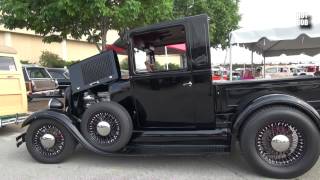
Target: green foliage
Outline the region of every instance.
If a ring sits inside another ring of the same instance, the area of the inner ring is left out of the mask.
[[[65,66],[69,67],[72,64],[79,62],[81,60],[73,61],[65,61],[56,54],[52,53],[48,51],[43,51],[40,57],[39,64],[45,67],[54,68],[64,68]]]
[[[56,68],[63,68],[65,65],[65,61],[64,61],[56,54],[52,53],[48,51],[43,51],[40,57],[39,63],[43,66],[45,67]]]
[[[166,69],[165,65],[160,65],[159,62],[155,61],[154,68],[156,71],[162,71],[166,70]]]
[[[179,70],[180,68],[181,67],[177,64],[171,63],[168,64],[168,69],[171,70]]]
[[[120,68],[123,70],[128,70],[129,69],[128,62],[128,58],[125,59],[124,58],[120,64]]]
[[[20,60],[20,63],[23,64],[33,64],[31,63],[27,60]]]
[[[76,39],[86,36],[89,42],[96,43],[102,40],[102,47],[105,47],[106,41],[107,30],[114,29],[122,32],[125,29],[161,21],[172,18],[172,12],[173,4],[172,0],[114,0],[110,1],[102,0],[44,0],[0,0],[0,23],[4,24],[6,28],[12,29],[17,28],[25,28],[30,29],[43,36],[45,42],[54,42],[63,40],[69,35]]]
[[[195,15],[205,13],[210,17],[210,38],[211,46],[215,47],[220,44],[223,48],[228,45],[229,33],[233,30],[238,29],[238,23],[241,17],[238,12],[238,6],[239,0],[174,0],[174,16],[179,17]]]

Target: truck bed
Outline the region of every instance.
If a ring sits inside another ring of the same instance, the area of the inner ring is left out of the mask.
[[[215,107],[217,113],[232,113],[236,112],[239,106],[248,104],[251,101],[255,99],[264,95],[273,94],[284,94],[294,96],[301,99],[305,101],[315,108],[320,113],[320,77],[295,77],[293,78],[279,79],[243,80],[239,81],[235,81],[213,82],[213,90],[214,90],[216,106]]]

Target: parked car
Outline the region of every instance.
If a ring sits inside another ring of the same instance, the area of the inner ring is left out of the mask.
[[[27,102],[26,89],[24,85],[24,80],[20,62],[17,57],[17,52],[13,48],[2,46],[0,46],[0,127],[2,127],[9,124],[22,122],[26,118],[27,112]]]
[[[266,66],[265,69],[265,78],[270,79],[287,78],[292,76],[290,69],[290,67],[283,65],[274,65],[270,66]],[[260,67],[261,69],[262,74],[263,76],[264,68],[265,67]]]
[[[309,75],[314,76],[314,72],[315,73],[319,71],[319,65],[317,64],[297,64],[296,67],[298,68],[302,68],[306,74],[307,75]]]
[[[228,78],[227,74],[228,74],[227,70],[225,70],[225,68],[217,66],[211,68],[212,75],[211,77],[212,81],[219,81],[228,80]]]
[[[35,65],[23,65],[22,69],[23,71],[25,81],[27,90],[28,92],[28,101],[30,101],[34,98],[52,97],[61,96],[60,91],[61,90],[57,89],[58,85],[56,81],[51,76],[46,69],[47,68],[37,66]]]
[[[303,76],[307,75],[307,73],[304,68],[293,66],[294,67],[290,67],[290,71],[293,77],[294,76]]]
[[[246,81],[230,81],[212,82],[211,75],[210,42],[209,38],[208,15],[200,15],[130,30],[126,36],[129,56],[129,73],[131,77],[127,80],[121,79],[119,64],[116,52],[112,51],[107,51],[72,65],[69,70],[71,83],[71,87],[66,90],[65,104],[57,99],[51,99],[48,109],[34,113],[23,123],[23,127],[29,125],[26,132],[17,137],[17,146],[25,142],[28,150],[32,157],[42,163],[57,163],[62,161],[72,154],[78,142],[84,147],[94,152],[111,156],[147,154],[204,154],[231,151],[232,140],[239,141],[244,156],[249,164],[260,173],[267,176],[281,178],[294,178],[306,172],[317,162],[320,153],[319,138],[320,117],[319,112],[320,106],[320,78],[308,77]],[[136,61],[146,62],[146,66],[159,62],[157,55],[162,56],[164,47],[170,44],[186,43],[187,51],[185,61],[186,66],[180,66],[173,70],[139,72],[136,68]]]
[[[58,85],[57,87],[60,91],[61,96],[64,96],[65,89],[71,85],[69,84],[71,84],[68,70],[63,68],[46,68],[49,73],[53,79],[55,79],[56,84]]]

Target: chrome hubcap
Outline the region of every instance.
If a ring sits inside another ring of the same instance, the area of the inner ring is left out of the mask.
[[[284,135],[280,134],[281,135],[277,135],[273,137],[271,141],[271,145],[274,150],[278,152],[284,152],[288,150],[290,146],[290,141],[288,137]]]
[[[300,130],[291,123],[279,121],[280,122],[275,122],[268,124],[259,130],[256,136],[256,148],[258,153],[260,157],[270,164],[276,166],[284,166],[289,165],[295,163],[300,160],[303,156],[305,152],[304,144],[305,142],[303,134]]]
[[[56,127],[55,125],[51,124],[47,123],[49,124],[45,124],[37,129],[34,134],[32,142],[34,150],[35,151],[39,152],[42,156],[47,157],[53,157],[59,155],[63,150],[65,146],[65,139],[64,135],[61,130]]]
[[[120,122],[114,115],[108,112],[100,112],[98,113],[93,115],[90,119],[88,123],[88,132],[90,136],[90,140],[97,144],[102,145],[107,145],[115,143],[119,138],[121,133]]]
[[[44,135],[40,137],[40,142],[43,147],[47,149],[52,148],[55,144],[55,137],[51,134],[44,134]]]
[[[98,134],[102,136],[106,136],[110,133],[111,129],[110,130],[110,125],[109,123],[105,121],[102,121],[98,123],[97,126],[97,130]]]

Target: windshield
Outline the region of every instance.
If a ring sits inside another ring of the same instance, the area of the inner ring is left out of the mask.
[[[68,73],[66,71],[62,70],[56,70],[48,69],[48,71],[52,77],[52,78],[57,79],[67,79],[68,77]]]

